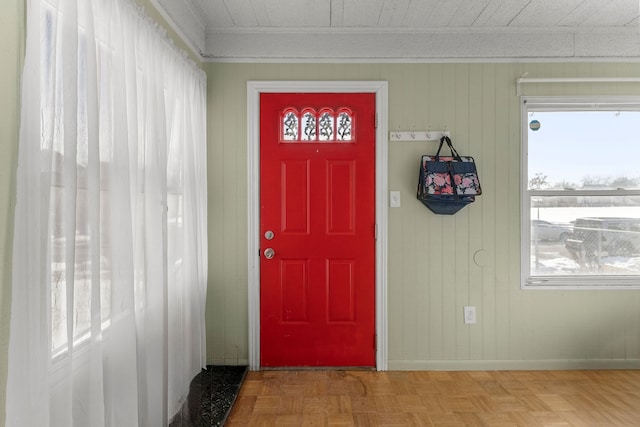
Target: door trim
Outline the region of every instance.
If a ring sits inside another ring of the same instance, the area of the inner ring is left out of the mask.
[[[259,256],[260,208],[259,192],[260,186],[260,93],[315,92],[340,93],[375,93],[377,122],[375,155],[376,167],[375,213],[377,229],[376,250],[375,294],[376,304],[375,324],[377,340],[376,359],[376,369],[385,372],[388,368],[388,352],[387,283],[388,223],[388,83],[384,81],[247,81],[247,174],[248,248],[248,322],[249,370],[260,370],[260,260]]]

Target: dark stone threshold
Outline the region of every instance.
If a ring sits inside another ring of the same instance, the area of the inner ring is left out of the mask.
[[[210,366],[204,369],[192,380],[187,400],[180,411],[170,423],[170,427],[186,427],[223,426],[231,410],[247,371],[247,366]]]

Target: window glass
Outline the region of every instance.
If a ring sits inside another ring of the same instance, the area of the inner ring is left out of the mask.
[[[345,143],[354,142],[354,121],[352,112],[347,109],[343,108],[336,111],[326,108],[317,111],[311,108],[304,108],[300,114],[296,110],[289,108],[282,112],[280,126],[282,131],[281,142],[334,142]]]
[[[523,106],[523,148],[525,175],[523,186],[522,234],[523,238],[523,287],[569,286],[574,287],[640,287],[640,169],[637,165],[640,155],[640,99],[598,99],[568,100],[563,98],[541,99],[525,99]]]
[[[530,189],[625,189],[640,188],[640,169],[637,164],[640,157],[640,141],[639,137],[640,111],[540,111],[529,112],[528,147],[529,162],[528,181]]]
[[[282,139],[285,141],[298,141],[298,128],[299,124],[298,122],[298,118],[295,112],[291,111],[288,111],[283,114],[282,123]]]
[[[352,119],[350,113],[345,111],[339,113],[337,120],[338,124],[337,125],[337,136],[338,140],[343,141],[350,141],[352,137]]]

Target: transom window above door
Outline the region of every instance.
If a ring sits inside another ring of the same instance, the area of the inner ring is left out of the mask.
[[[292,142],[337,142],[341,143],[345,142],[349,143],[354,141],[354,119],[353,114],[349,109],[343,108],[335,110],[327,108],[319,110],[309,108],[305,108],[300,111],[292,108],[288,108],[281,113],[281,142],[289,143]]]

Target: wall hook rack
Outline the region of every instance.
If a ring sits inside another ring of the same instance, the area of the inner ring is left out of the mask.
[[[432,131],[390,131],[390,141],[438,141],[444,136],[450,136],[450,132],[445,130],[443,131]]]

